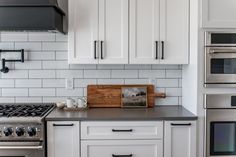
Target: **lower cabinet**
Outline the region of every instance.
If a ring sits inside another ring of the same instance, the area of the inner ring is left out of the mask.
[[[163,141],[161,140],[97,140],[99,141],[93,140],[88,140],[86,141],[82,141],[81,144],[81,157],[132,157],[163,157]]]
[[[86,122],[70,121],[61,122],[51,121],[47,123],[47,151],[48,157],[196,157],[196,121],[135,121],[103,122],[96,121],[90,122]]]
[[[47,151],[48,157],[80,157],[80,131],[79,122],[56,122],[52,121],[47,123]]]
[[[164,139],[164,157],[196,157],[196,121],[165,121],[164,134],[165,134]]]

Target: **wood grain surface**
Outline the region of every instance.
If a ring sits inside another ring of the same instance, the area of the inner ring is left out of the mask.
[[[155,93],[155,87],[152,85],[88,85],[87,89],[87,93],[88,105],[90,108],[100,108],[104,107],[115,108],[120,108],[121,106],[121,91],[122,87],[147,87],[147,92],[148,103],[148,107],[154,107],[155,103],[155,98],[165,98],[167,94],[163,93]]]

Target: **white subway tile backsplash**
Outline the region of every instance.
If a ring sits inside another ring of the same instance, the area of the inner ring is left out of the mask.
[[[139,70],[139,78],[165,78],[165,70]]]
[[[62,41],[67,42],[68,40],[68,36],[60,33],[57,33],[56,36],[56,41]]]
[[[57,70],[56,73],[56,78],[83,78],[83,70]]]
[[[83,96],[84,95],[83,90],[83,88],[77,88],[72,90],[68,90],[63,88],[57,88],[56,92],[56,96],[60,96],[71,97],[75,96],[76,97]]]
[[[98,84],[124,84],[124,79],[97,79]]]
[[[138,70],[112,70],[111,77],[114,78],[137,78],[138,76]]]
[[[182,70],[166,70],[166,78],[182,78]]]
[[[68,52],[66,51],[57,51],[56,54],[56,60],[66,60],[67,62],[68,56]]]
[[[119,69],[124,69],[124,65],[97,65],[97,69],[101,69],[106,70],[116,69],[121,70]]]
[[[29,78],[55,78],[56,77],[56,73],[55,70],[29,70]]]
[[[76,98],[80,96],[86,96],[87,92],[87,85],[92,84],[148,84],[150,79],[157,79],[156,88],[157,92],[167,92],[167,99],[156,99],[156,105],[181,105],[182,101],[182,65],[68,65],[68,35],[37,32],[25,33],[27,32],[18,32],[8,33],[5,32],[0,34],[0,49],[25,49],[25,63],[6,63],[10,70],[7,74],[0,73],[0,103],[24,103],[53,102],[64,101],[69,97]],[[1,58],[12,59],[16,59],[20,58],[20,53],[1,53]],[[74,90],[67,90],[65,87],[67,78],[73,78],[74,82]]]
[[[14,43],[12,42],[1,42],[0,45],[0,49],[4,49],[9,50],[10,48],[10,50],[14,49]]]
[[[110,78],[111,74],[111,71],[109,70],[84,70],[84,78],[99,78],[97,79],[102,78]]]
[[[28,78],[28,70],[16,70],[10,69],[10,71],[9,72],[4,74],[3,72],[1,76],[1,77],[5,79],[9,79],[10,78],[14,79],[19,78]]]
[[[42,65],[43,67],[43,69],[69,69],[69,66],[67,61],[43,61]]]
[[[167,88],[170,87],[174,87],[172,88],[177,87],[178,87],[178,79],[157,79],[157,87]]]
[[[66,84],[65,79],[43,79],[43,87],[44,87],[48,88],[46,87],[59,88],[65,88],[65,82]]]
[[[41,61],[25,61],[24,63],[20,62],[16,62],[15,65],[15,69],[26,69],[24,70],[29,69],[42,69],[42,66]]]
[[[29,61],[34,60],[39,60],[37,61],[46,60],[55,60],[55,52],[51,51],[47,52],[28,52],[28,59]]]
[[[97,69],[97,66],[95,65],[90,64],[92,65],[83,65],[75,64],[71,64],[70,67],[70,69],[78,69],[76,70],[80,69],[84,69],[89,70],[87,69],[93,70]]]
[[[180,88],[166,88],[166,94],[167,96],[176,97],[181,97],[182,95],[182,89]]]
[[[15,98],[13,97],[0,97],[0,102],[3,103],[15,103]]]
[[[15,82],[15,87],[18,88],[29,88],[38,87],[42,87],[42,83],[41,79],[16,79]]]
[[[67,42],[43,42],[42,47],[43,50],[50,51],[52,50],[57,51],[61,51],[59,50],[63,51],[67,51],[68,50],[68,46]]]
[[[125,84],[148,84],[149,83],[148,79],[125,79]]]
[[[97,80],[95,79],[75,79],[74,82],[74,86],[77,87],[81,88],[85,88],[90,84],[97,84]]]
[[[15,45],[15,49],[24,49],[24,50],[29,52],[32,51],[40,51],[42,49],[42,45],[41,42],[16,42]]]
[[[30,41],[55,41],[55,34],[51,33],[45,33],[40,32],[36,33],[29,33],[29,38],[28,36],[29,40]]]
[[[42,97],[16,97],[15,102],[16,103],[42,103]]]
[[[5,88],[14,87],[14,79],[0,79],[0,88]]]
[[[3,88],[2,91],[2,96],[5,97],[3,96],[7,97],[11,97],[24,96],[28,96],[28,89],[22,88],[14,88],[16,89],[12,88]]]
[[[15,41],[13,42],[18,41],[27,41],[28,39],[27,33],[17,33],[13,32],[15,33],[8,32],[6,33],[1,33],[1,41]]]
[[[151,65],[125,65],[125,69],[130,70],[140,70],[147,69],[147,70],[151,69]]]
[[[167,97],[164,99],[156,99],[155,102],[156,105],[179,105],[179,102],[178,97]]]
[[[29,90],[29,96],[34,96],[32,97],[37,96],[56,96],[56,94],[54,93],[56,93],[54,88],[32,88],[30,89]]]

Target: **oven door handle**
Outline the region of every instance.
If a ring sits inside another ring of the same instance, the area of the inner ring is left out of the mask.
[[[0,146],[0,150],[16,150],[14,149],[19,150],[42,150],[43,148],[43,146]]]
[[[210,49],[209,52],[209,54],[224,53],[236,53],[236,49]]]

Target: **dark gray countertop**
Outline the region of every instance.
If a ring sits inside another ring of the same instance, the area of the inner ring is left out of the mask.
[[[181,106],[158,106],[160,107],[150,108],[137,108],[133,109],[115,108],[94,108],[84,111],[74,112],[70,112],[58,109],[54,109],[46,118],[47,121],[120,121],[137,120],[141,121],[160,120],[197,120],[197,116],[193,114]]]

